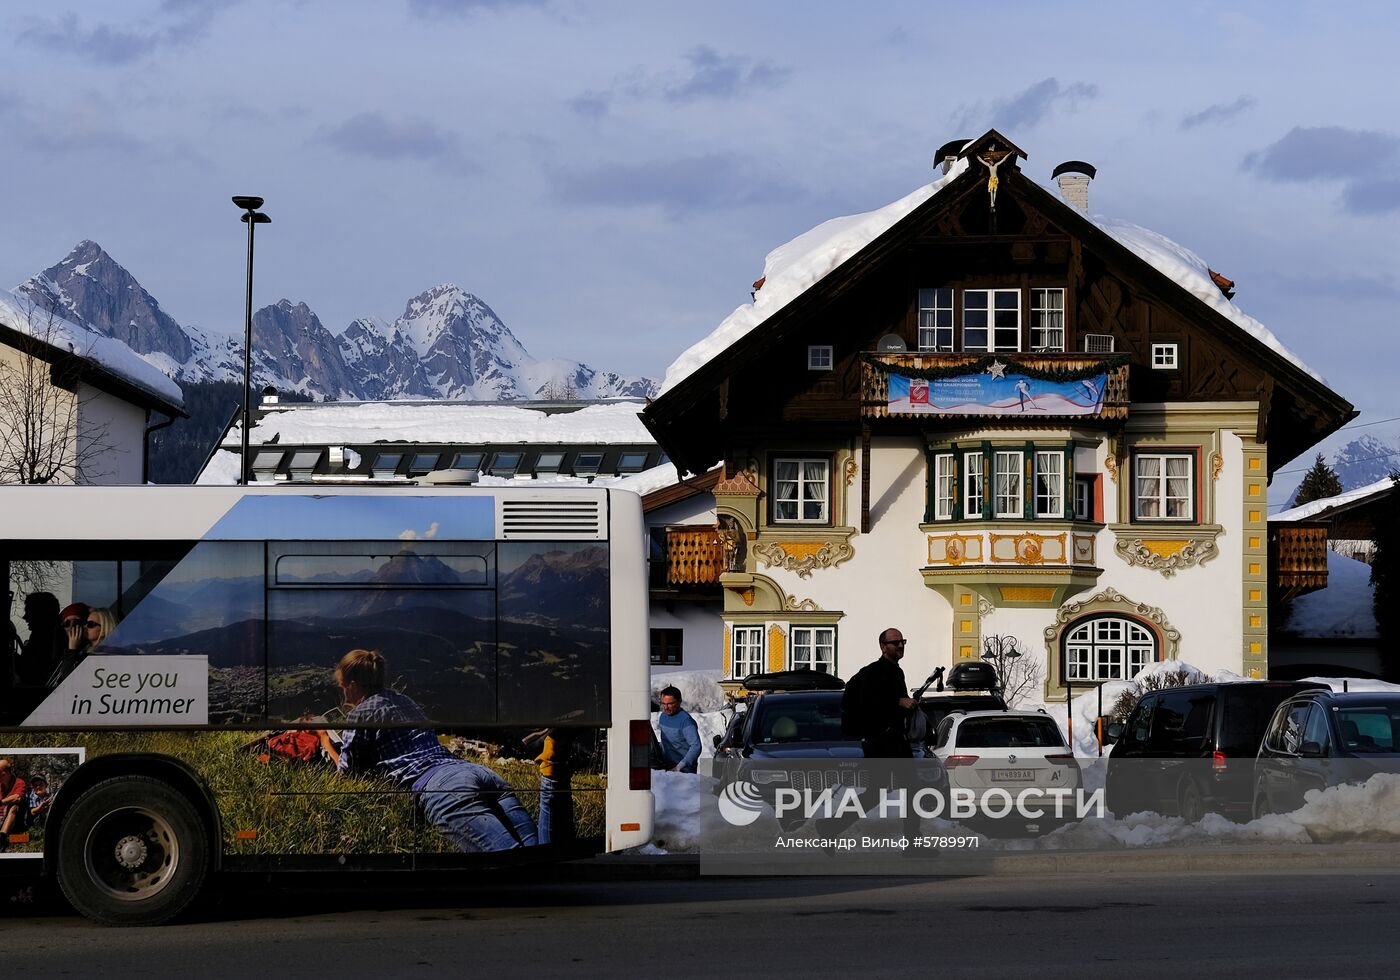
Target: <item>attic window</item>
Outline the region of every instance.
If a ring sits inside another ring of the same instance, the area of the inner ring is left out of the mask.
[[[456,453],[452,462],[450,468],[456,470],[480,470],[483,454],[478,452],[472,452],[470,453]]]
[[[618,469],[619,473],[638,472],[645,468],[647,457],[647,453],[623,453],[620,458]]]
[[[1178,368],[1178,345],[1174,343],[1153,343],[1152,348],[1152,368],[1160,370],[1173,370]]]
[[[807,366],[809,370],[820,371],[827,371],[832,369],[834,360],[833,349],[832,345],[810,345],[808,349]]]
[[[412,460],[410,471],[416,474],[429,472],[435,469],[440,457],[438,453],[422,453],[415,454]]]
[[[389,454],[381,453],[376,456],[372,468],[372,477],[379,478],[393,476],[402,459],[402,454]]]
[[[602,453],[578,453],[575,457],[573,468],[574,475],[583,476],[594,476],[602,464]]]
[[[559,452],[543,452],[539,454],[535,468],[536,472],[557,472],[561,467],[565,453]]]
[[[491,462],[490,473],[495,476],[512,476],[520,465],[522,454],[518,452],[501,452],[495,454]]]

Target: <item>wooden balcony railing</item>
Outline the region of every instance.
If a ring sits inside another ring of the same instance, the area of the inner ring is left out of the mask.
[[[1089,372],[1100,365],[1107,376],[1100,418],[1117,419],[1126,417],[1129,404],[1129,364],[1116,362],[1112,355],[1103,356],[1078,353],[1030,353],[1004,352],[994,355],[979,353],[884,352],[865,355],[862,379],[863,414],[868,417],[888,417],[888,375],[905,369],[910,371],[943,370],[967,366],[971,374],[978,362],[990,357],[1007,365],[1006,372],[1014,375],[1017,366],[1037,371]],[[984,414],[972,410],[968,414]]]
[[[724,547],[718,528],[714,526],[683,526],[665,528],[665,557],[663,562],[653,562],[654,570],[658,564],[664,569],[665,581],[659,583],[653,571],[653,587],[670,587],[718,584],[726,563]]]
[[[1271,528],[1270,559],[1272,586],[1294,594],[1313,591],[1326,587],[1328,580],[1327,556],[1328,552],[1328,530],[1325,524],[1277,523]]]

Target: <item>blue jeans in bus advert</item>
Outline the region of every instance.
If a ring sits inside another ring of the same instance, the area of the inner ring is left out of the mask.
[[[467,852],[489,852],[539,844],[535,826],[528,812],[514,795],[506,782],[491,769],[463,760],[439,764],[419,778],[412,786],[426,818],[432,826]]]

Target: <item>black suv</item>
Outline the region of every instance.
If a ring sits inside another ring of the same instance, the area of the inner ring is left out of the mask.
[[[1115,745],[1107,765],[1106,804],[1117,817],[1141,810],[1181,816],[1192,824],[1209,811],[1247,820],[1252,815],[1254,761],[1269,719],[1280,703],[1293,695],[1322,687],[1317,684],[1259,681],[1205,684],[1161,689],[1144,694],[1124,724],[1113,723],[1106,734]]]
[[[1256,818],[1269,813],[1294,811],[1304,805],[1306,791],[1349,783],[1362,783],[1378,772],[1400,772],[1400,694],[1373,692],[1339,693],[1323,689],[1296,695],[1278,705],[1266,730],[1255,767],[1253,813]]]

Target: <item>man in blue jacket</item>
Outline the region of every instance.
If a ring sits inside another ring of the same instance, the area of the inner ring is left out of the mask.
[[[690,714],[681,708],[681,691],[673,686],[668,686],[660,692],[661,715],[659,721],[662,760],[668,770],[693,773],[697,771],[697,761],[701,752],[701,743],[697,724]]]

